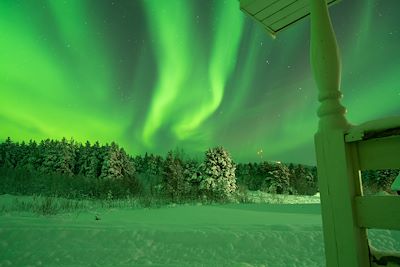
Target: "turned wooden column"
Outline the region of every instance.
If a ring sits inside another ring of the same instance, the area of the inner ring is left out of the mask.
[[[324,0],[311,0],[311,44],[310,49],[311,59],[311,63],[315,81],[318,87],[318,98],[321,104],[318,110],[319,122],[319,130],[328,129],[338,129],[347,130],[349,125],[345,117],[346,108],[339,103],[342,96],[340,90],[341,66],[337,43],[328,12],[327,5]]]
[[[356,148],[351,144],[345,143],[344,135],[351,127],[345,118],[346,109],[340,102],[342,95],[340,91],[340,72],[341,68],[338,49],[334,32],[331,23],[326,2],[325,0],[310,0],[311,8],[311,45],[310,49],[311,63],[315,81],[318,88],[318,97],[320,104],[318,111],[319,123],[318,131],[315,135],[315,143],[318,171],[318,176],[321,200],[321,211],[323,223],[324,239],[327,266],[354,267],[363,267],[370,266],[369,259],[368,242],[365,229],[357,227],[355,207],[355,196],[362,196],[361,182],[358,165]]]

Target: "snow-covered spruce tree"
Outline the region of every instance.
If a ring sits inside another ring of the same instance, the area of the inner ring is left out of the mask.
[[[124,149],[120,148],[116,143],[112,142],[110,146],[106,145],[104,151],[105,151],[104,158],[102,166],[100,178],[110,179],[114,179],[133,178],[135,177],[135,169],[133,164],[126,153]]]
[[[29,150],[27,149],[29,148],[27,144],[23,141],[17,147],[16,160],[16,164],[15,168],[22,169],[26,169],[25,167],[27,164]]]
[[[16,154],[17,152],[17,148],[18,144],[13,142],[12,141],[10,137],[8,137],[1,145],[1,149],[0,162],[1,166],[3,166],[7,168],[14,168],[17,164],[16,160],[17,158]]]
[[[317,191],[317,186],[315,182],[314,178],[310,170],[304,166],[300,164],[298,165],[292,169],[288,168],[291,170],[290,177],[290,184],[296,192],[297,194],[302,195],[314,195]]]
[[[35,141],[30,140],[28,144],[27,145],[24,141],[19,145],[16,162],[17,164],[16,168],[24,170],[32,171],[36,171],[37,169],[37,157],[38,159],[37,150],[37,145]]]
[[[24,168],[29,171],[35,171],[38,169],[39,165],[39,157],[38,152],[39,154],[37,143],[34,141],[30,140],[28,146],[28,151],[26,157],[27,157],[24,161]]]
[[[256,190],[260,190],[261,182],[262,180],[259,173],[258,172],[259,166],[255,163],[246,163],[241,166],[241,171],[237,172],[236,173],[237,182],[239,182],[246,186],[249,190],[255,191]],[[236,171],[238,168],[237,166]]]
[[[295,174],[295,165],[292,163],[291,163],[286,167],[288,167],[289,173],[289,182],[291,186],[293,189],[293,193],[295,194],[299,194],[297,188],[298,187],[294,184],[297,182],[297,178]]]
[[[203,174],[202,173],[202,166],[204,166],[197,161],[197,160],[193,159],[189,159],[184,162],[184,169],[183,173],[185,178],[185,181],[187,181],[187,186],[188,196],[194,199],[199,197],[200,190],[200,183],[202,179]]]
[[[135,174],[135,170],[133,164],[123,149],[120,149],[116,143],[112,142],[111,145],[107,145],[100,148],[100,153],[103,157],[101,172],[99,177],[100,193],[103,194],[107,193],[107,197],[120,197],[132,194],[133,193],[137,193],[138,189],[138,183]]]
[[[59,174],[71,176],[74,174],[75,156],[75,152],[76,148],[74,140],[68,141],[64,137],[61,142],[48,139],[42,140],[37,148],[30,152],[37,154],[30,159],[31,163],[30,165],[36,165],[40,172],[44,174]]]
[[[308,177],[309,185],[308,189],[306,193],[308,195],[315,195],[319,190],[317,173],[316,172],[316,167],[314,166],[304,166],[306,174],[310,177]]]
[[[390,192],[391,190],[391,186],[394,181],[399,173],[399,170],[397,169],[385,169],[381,170],[377,170],[376,173],[376,182],[375,182],[379,190],[382,191]]]
[[[122,165],[121,166],[121,172],[123,177],[128,178],[133,178],[135,175],[136,171],[134,165],[129,156],[122,147],[121,149],[120,147],[120,157]]]
[[[163,170],[163,160],[161,156],[157,155],[152,155],[154,154],[147,155],[147,152],[144,158],[144,166],[142,166],[146,169],[143,171],[149,175],[157,176],[162,174]]]
[[[55,168],[57,160],[58,153],[57,152],[57,143],[53,140],[47,139],[41,141],[39,147],[39,155],[40,167],[39,169],[41,173],[46,174],[51,174],[55,172]]]
[[[123,178],[122,167],[122,161],[119,148],[117,144],[113,142],[112,141],[111,145],[106,145],[105,147],[105,151],[104,160],[102,166],[100,178],[103,179],[121,179]]]
[[[75,166],[74,173],[77,175],[88,176],[88,175],[90,168],[90,159],[92,147],[89,141],[86,141],[85,145],[84,146],[81,144],[77,145],[75,161]]]
[[[203,165],[203,176],[201,177],[200,188],[204,195],[210,198],[223,199],[229,198],[236,190],[235,164],[233,162],[228,152],[222,147],[216,147],[206,151],[205,155],[205,159]]]
[[[164,162],[164,165],[162,179],[162,186],[164,193],[174,201],[178,201],[185,197],[187,192],[187,187],[185,179],[183,172],[183,164],[181,159],[175,156],[172,151],[169,151]]]
[[[101,175],[103,160],[104,162],[104,156],[106,153],[106,147],[100,147],[99,143],[97,140],[94,145],[90,148],[89,157],[89,166],[85,176],[93,178],[97,178]]]
[[[58,140],[56,143],[56,161],[54,166],[55,172],[56,173],[69,176],[72,176],[73,174],[75,162],[75,153],[76,149],[74,140],[67,141],[66,138],[63,138],[60,143]]]
[[[144,160],[142,156],[138,155],[135,157],[134,157],[132,161],[133,161],[135,168],[138,173],[143,173],[144,171]]]
[[[364,170],[361,175],[362,179],[364,193],[369,194],[374,194],[385,189],[382,188],[385,187],[386,179],[387,176],[390,176],[388,170]]]
[[[120,148],[120,153],[122,166],[121,171],[123,178],[123,184],[125,189],[125,193],[129,195],[138,193],[140,189],[140,185],[138,179],[137,180],[136,170],[133,162],[131,158],[125,151],[123,148]]]
[[[276,163],[274,164],[269,164],[269,166],[265,165],[266,169],[265,179],[263,184],[262,189],[270,193],[283,194],[289,194],[293,193],[293,189],[290,186],[290,172],[288,168],[285,164]]]

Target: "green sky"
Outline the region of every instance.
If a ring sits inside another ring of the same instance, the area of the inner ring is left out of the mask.
[[[2,0],[0,4],[0,139],[9,136],[18,141],[36,139],[71,137],[79,141],[117,142],[133,155],[149,152],[164,155],[169,150],[178,147],[195,156],[199,156],[209,147],[221,145],[228,149],[236,162],[268,160],[315,164],[313,137],[317,127],[317,93],[309,66],[309,19],[305,20],[284,31],[274,40],[259,26],[241,12],[237,0],[144,0],[140,1],[76,0]],[[397,12],[400,8],[400,0],[346,0],[330,9],[342,57],[342,90],[349,121],[355,124],[385,116],[400,115],[400,25]]]

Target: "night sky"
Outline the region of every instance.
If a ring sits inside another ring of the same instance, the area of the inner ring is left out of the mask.
[[[169,150],[179,147],[191,155],[200,157],[208,147],[222,145],[230,152],[235,162],[256,162],[263,160],[315,164],[313,136],[317,129],[317,90],[311,74],[309,59],[309,18],[280,33],[274,41],[265,30],[239,10],[238,0],[128,0],[124,1],[92,0],[36,0],[32,1],[0,0],[0,137],[3,141],[8,136],[15,140],[73,138],[79,142],[99,140],[103,144],[114,140],[133,155],[148,153],[164,155]],[[351,123],[356,124],[385,116],[400,115],[400,0],[344,0],[330,8],[333,23],[342,57],[342,81],[343,103],[348,109],[348,118]]]

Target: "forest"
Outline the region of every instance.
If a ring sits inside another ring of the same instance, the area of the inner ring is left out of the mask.
[[[235,163],[228,151],[222,147],[211,148],[206,151],[202,160],[192,158],[179,149],[169,151],[165,157],[151,154],[132,156],[116,143],[101,145],[97,141],[92,144],[88,141],[84,144],[64,138],[60,140],[49,140],[22,142],[15,142],[8,138],[0,144],[0,194],[27,195],[35,195],[81,199],[120,199],[128,197],[140,197],[152,202],[162,199],[163,201],[179,203],[196,200],[226,202],[236,201],[241,203],[250,202],[246,194],[250,191],[260,191],[273,194],[300,195],[315,195],[318,191],[317,167],[313,166],[262,161],[255,163]],[[390,186],[400,170],[378,170],[376,171],[364,171],[361,175],[365,194],[382,191],[390,193]]]

